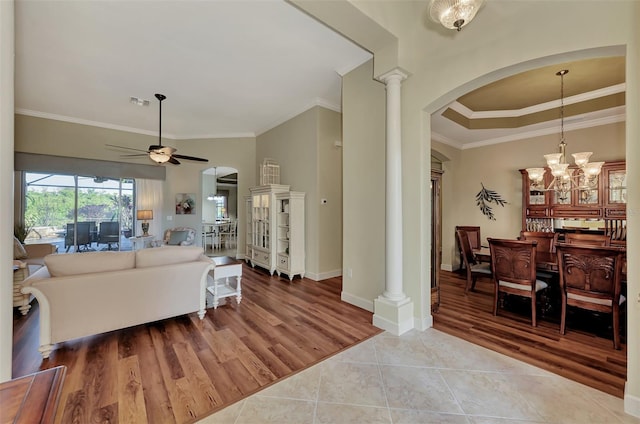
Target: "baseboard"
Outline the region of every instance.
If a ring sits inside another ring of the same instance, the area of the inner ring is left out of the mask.
[[[451,264],[441,264],[441,270],[443,270],[451,272],[453,271],[453,268]]]
[[[331,278],[338,277],[342,275],[342,269],[338,269],[336,270],[319,273],[314,273],[306,272],[305,277],[315,281],[320,281]]]
[[[414,318],[414,327],[415,329],[420,331],[424,331],[429,328],[433,327],[433,317],[430,313],[430,315],[421,319],[422,318]]]
[[[413,320],[408,320],[403,322],[397,323],[390,321],[390,320],[379,315],[374,314],[373,319],[373,325],[386,331],[390,333],[398,336],[403,334],[413,329]]]
[[[640,418],[640,397],[635,396],[625,393],[624,398],[624,413]]]
[[[341,300],[345,302],[353,305],[362,309],[372,312],[374,311],[374,305],[372,301],[358,297],[346,292],[342,291],[341,296]]]

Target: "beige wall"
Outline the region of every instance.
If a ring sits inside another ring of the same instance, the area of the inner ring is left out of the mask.
[[[318,128],[317,149],[318,171],[317,175],[318,185],[318,195],[320,199],[327,199],[327,203],[317,202],[318,208],[318,216],[319,270],[324,275],[331,276],[342,275],[342,212],[343,208],[342,189],[342,147],[335,145],[342,141],[342,117],[340,113],[319,107],[318,112]]]
[[[306,275],[315,280],[319,280],[341,274],[341,227],[335,220],[340,218],[341,208],[341,151],[332,144],[341,138],[340,114],[317,106],[256,137],[256,170],[265,158],[273,158],[280,166],[280,184],[290,185],[292,191],[305,192],[305,234],[306,256]],[[320,204],[320,198],[327,198],[327,205]]]
[[[537,166],[545,166],[544,154],[556,152],[560,137],[556,134],[475,148],[461,150],[455,155],[451,151],[451,147],[432,141],[432,149],[445,154],[449,153],[452,160],[444,163],[445,169],[443,195],[443,214],[445,218],[443,225],[443,269],[451,270],[459,266],[454,241],[454,230],[456,225],[476,225],[481,227],[482,243],[486,244],[486,237],[515,238],[521,230],[522,196],[520,169]],[[567,152],[567,160],[571,161],[569,154],[584,151],[593,151],[592,161],[625,160],[625,123],[617,123],[592,128],[566,132]],[[475,202],[475,197],[481,188],[481,183],[500,194],[509,203],[503,207],[491,204],[496,220],[490,220],[481,213]]]
[[[487,2],[474,21],[460,32],[447,31],[425,18],[427,2],[367,1],[350,2],[380,26],[398,38],[398,60],[395,65],[406,70],[411,75],[402,84],[403,244],[403,288],[414,303],[414,318],[417,323],[428,321],[429,247],[430,234],[428,182],[430,167],[431,133],[430,114],[464,93],[510,75],[538,67],[591,57],[627,53],[627,117],[639,116],[637,75],[639,74],[640,39],[637,20],[640,15],[640,3],[631,1],[555,2],[498,0]],[[345,86],[343,93],[343,129],[345,136],[344,175],[345,200],[363,186],[375,183],[370,180],[371,172],[362,172],[362,156],[370,154],[370,146],[363,143],[354,146],[355,151],[347,153],[348,136],[356,139],[365,139],[370,129],[362,123],[362,115],[374,116],[384,105],[384,97],[378,101],[358,90],[352,90]],[[635,142],[626,142],[628,173],[628,254],[634,258],[640,254],[640,189],[636,162],[640,156],[640,147],[636,142],[640,137],[636,118],[626,122],[626,138]],[[640,416],[640,325],[631,324],[628,334],[629,366],[626,404]],[[373,244],[368,236],[344,243],[345,267],[349,258],[367,256],[369,265],[379,269],[378,261],[384,260],[384,244]],[[331,7],[327,6],[320,19],[328,25],[341,28],[341,32],[376,54],[376,40],[363,38],[363,30],[341,26],[342,16],[331,16]],[[377,287],[377,291],[364,284],[348,286],[354,297],[372,300],[383,291],[379,286],[380,277],[368,283]],[[640,265],[630,262],[630,298],[637,299],[640,294]],[[344,207],[350,216],[365,217],[371,212],[370,203],[354,202]],[[640,323],[640,303],[636,302],[628,311],[628,322]],[[358,69],[345,76],[344,81],[353,84]],[[392,69],[393,63],[385,69],[376,68],[376,76]],[[350,222],[345,211],[345,240]],[[571,30],[567,31],[566,16],[571,16]],[[383,223],[381,219],[369,218],[368,223]],[[493,228],[489,227],[486,234],[494,234]],[[305,2],[297,2],[303,9]],[[354,117],[349,111],[358,111]]]
[[[255,138],[234,138],[228,139],[185,140],[163,140],[163,145],[175,146],[181,154],[204,157],[210,159],[208,163],[195,162],[183,160],[179,166],[166,165],[166,179],[163,184],[164,211],[163,216],[153,218],[162,220],[162,230],[179,226],[187,226],[197,229],[197,244],[201,243],[202,201],[202,171],[210,167],[221,166],[233,167],[238,170],[238,191],[248,193],[248,187],[253,186],[256,176],[255,165]],[[106,148],[105,143],[143,149],[157,142],[157,137],[66,122],[20,115],[15,115],[15,151],[126,162],[149,164],[149,159],[126,160],[119,156],[124,152]],[[177,193],[194,193],[196,197],[196,213],[191,215],[175,215],[175,198]],[[242,201],[238,206],[239,214],[238,242],[241,247],[244,242],[245,217],[244,212],[245,205]]]
[[[385,90],[382,84],[372,80],[373,61],[369,61],[343,77],[343,288],[342,299],[373,312],[373,301],[384,289],[385,265]]]

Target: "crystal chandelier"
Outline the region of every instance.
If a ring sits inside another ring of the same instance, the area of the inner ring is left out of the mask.
[[[566,144],[564,134],[564,76],[570,71],[566,70],[561,70],[555,74],[561,78],[560,103],[560,110],[561,132],[560,137],[559,152],[544,155],[551,173],[553,180],[548,187],[544,187],[544,180],[545,168],[527,168],[526,170],[532,187],[539,191],[547,191],[552,190],[556,192],[559,200],[566,201],[572,189],[585,190],[590,190],[597,189],[598,183],[598,176],[601,172],[601,168],[604,162],[589,162],[589,159],[593,152],[582,152],[572,154],[577,169],[569,168],[569,164],[565,161],[565,154]]]
[[[430,0],[429,11],[431,19],[442,24],[445,27],[449,29],[455,29],[459,31],[473,19],[477,12],[484,2],[484,0]]]

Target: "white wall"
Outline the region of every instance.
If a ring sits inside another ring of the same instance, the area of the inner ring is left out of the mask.
[[[13,245],[9,242],[13,233],[13,201],[13,184],[14,106],[14,4],[12,0],[0,1],[0,93],[0,141],[0,196],[0,215],[4,219],[0,219],[0,240],[4,241],[0,246],[0,382],[8,380],[12,377],[12,350],[13,309],[12,304],[13,280],[9,265],[13,259]]]

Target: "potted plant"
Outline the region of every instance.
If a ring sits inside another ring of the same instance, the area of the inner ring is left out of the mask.
[[[29,225],[25,224],[15,224],[14,227],[14,235],[23,245],[24,243],[26,238],[31,231],[33,227]]]

